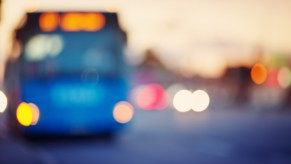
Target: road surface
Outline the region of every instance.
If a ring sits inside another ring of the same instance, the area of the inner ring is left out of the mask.
[[[207,111],[200,113],[188,112],[190,113],[179,113],[169,109],[164,111],[137,111],[135,119],[127,129],[115,135],[112,139],[90,138],[68,138],[56,140],[51,140],[29,141],[2,133],[0,139],[0,163],[42,163],[46,164],[97,163],[137,163],[141,164],[154,163],[262,163],[266,164],[271,163],[291,163],[291,113],[267,112],[255,112],[247,110],[219,111]]]

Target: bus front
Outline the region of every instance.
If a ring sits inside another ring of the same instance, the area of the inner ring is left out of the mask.
[[[127,66],[124,61],[123,49],[126,45],[126,36],[124,31],[120,27],[118,23],[117,13],[82,12],[43,12],[41,13],[30,13],[26,15],[26,23],[16,33],[16,38],[22,46],[21,53],[18,59],[15,73],[18,81],[15,86],[16,98],[13,98],[13,104],[17,104],[12,115],[16,118],[17,126],[24,134],[31,135],[81,135],[86,134],[109,133],[117,130],[132,119],[133,115],[133,107],[127,100],[127,96],[129,88],[129,80]]]

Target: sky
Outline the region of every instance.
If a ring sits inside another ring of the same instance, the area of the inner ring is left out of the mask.
[[[43,10],[116,10],[119,14],[122,27],[128,32],[129,44],[129,51],[128,56],[132,59],[142,59],[144,50],[148,49],[152,49],[156,51],[165,64],[172,68],[173,62],[177,63],[173,69],[187,69],[211,76],[215,76],[224,69],[226,65],[231,65],[235,63],[252,63],[255,58],[254,51],[259,48],[263,48],[268,52],[280,52],[287,53],[291,52],[291,11],[291,0],[81,0],[3,0],[3,22],[0,28],[1,34],[1,49],[9,49],[6,42],[9,37],[9,31],[18,22],[20,15],[27,10],[32,11],[36,9]]]

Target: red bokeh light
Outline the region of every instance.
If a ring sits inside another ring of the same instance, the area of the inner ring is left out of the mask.
[[[158,84],[149,84],[142,87],[137,91],[136,100],[137,105],[141,108],[147,110],[152,110],[154,109],[161,110],[165,109],[168,105],[166,92],[162,86]]]
[[[273,69],[268,72],[268,77],[266,81],[266,86],[270,87],[271,88],[278,88],[280,86],[279,83],[278,78],[278,74],[279,70],[277,69]]]

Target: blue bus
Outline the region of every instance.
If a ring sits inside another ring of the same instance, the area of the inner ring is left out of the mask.
[[[38,13],[26,13],[24,24],[16,31],[15,36],[17,42],[20,48],[20,54],[18,58],[7,63],[5,79],[5,84],[9,101],[9,111],[11,116],[12,128],[26,135],[80,135],[110,133],[116,131],[132,120],[134,112],[133,108],[127,100],[127,96],[129,89],[129,75],[128,67],[124,59],[124,49],[126,46],[126,34],[121,28],[118,22],[118,15],[114,13],[90,12],[40,12]]]

